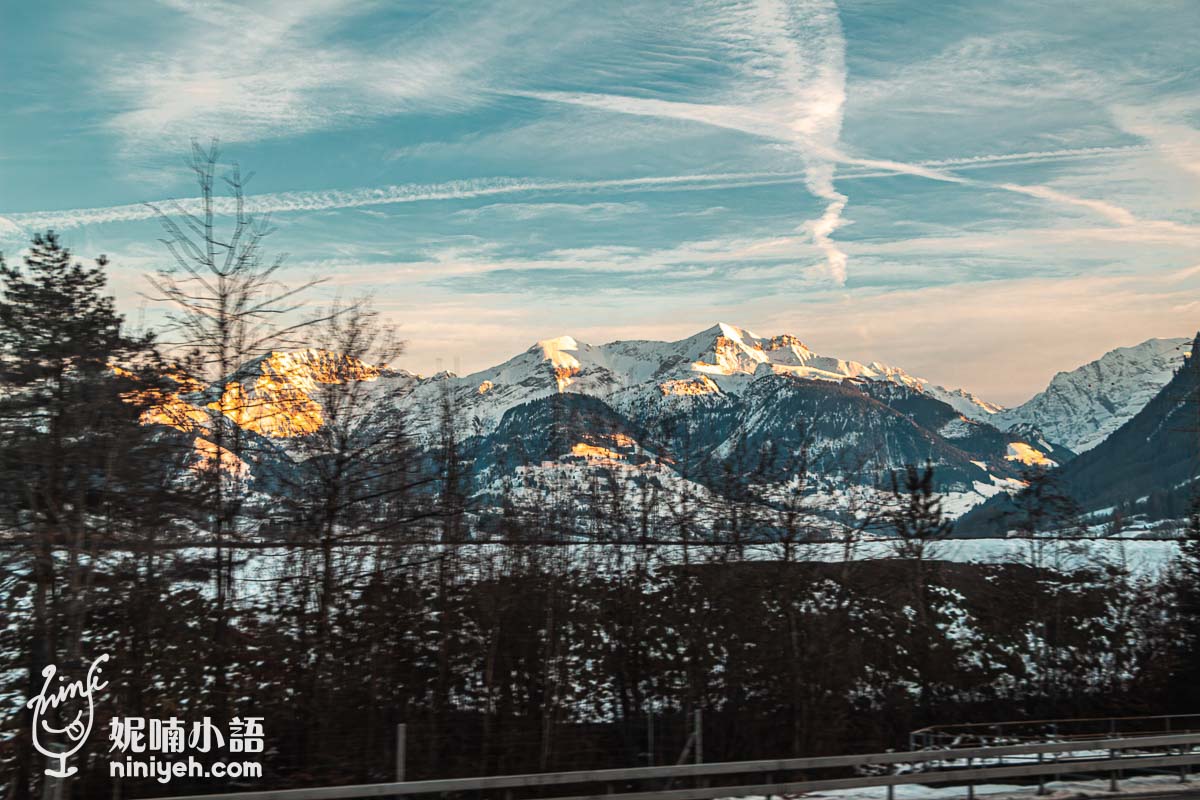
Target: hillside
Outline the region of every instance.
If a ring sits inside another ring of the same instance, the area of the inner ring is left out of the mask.
[[[1144,407],[1172,377],[1183,361],[1191,341],[1186,338],[1151,339],[1134,346],[1115,348],[1100,358],[1072,370],[1057,373],[1045,389],[1022,405],[1000,411],[989,421],[1006,431],[1021,425],[1036,427],[1048,438],[1080,453],[1094,448]]]
[[[1165,386],[1160,389],[1141,410],[1100,443],[1051,473],[1055,486],[1075,501],[1083,513],[1103,517],[1120,504],[1154,518],[1182,516],[1195,493],[1200,468],[1200,358],[1199,335],[1191,351]],[[995,535],[1012,526],[1013,505],[1007,498],[997,498],[974,510],[960,521],[960,531],[974,535]]]

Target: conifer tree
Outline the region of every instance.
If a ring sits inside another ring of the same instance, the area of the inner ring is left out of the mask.
[[[30,600],[26,631],[25,696],[34,696],[43,666],[56,662],[64,671],[79,668],[94,654],[85,652],[84,635],[100,549],[128,530],[153,509],[155,476],[164,466],[161,452],[141,458],[150,436],[139,424],[139,397],[144,397],[155,372],[151,338],[127,334],[112,297],[105,294],[107,260],[102,256],[90,267],[78,262],[53,231],[35,235],[21,265],[11,265],[0,255],[0,492],[4,534],[21,545],[8,578],[25,585]],[[22,738],[18,756],[16,797],[28,796],[32,763],[27,740]]]
[[[886,516],[892,534],[896,537],[893,553],[906,562],[908,600],[915,611],[915,629],[911,648],[919,690],[919,703],[923,712],[928,715],[932,706],[934,682],[934,660],[936,652],[935,601],[932,592],[938,545],[952,531],[953,523],[945,517],[940,496],[935,490],[933,465],[927,461],[923,470],[912,464],[906,464],[902,478],[894,472],[892,476],[892,497],[894,505]]]
[[[1182,710],[1195,711],[1200,708],[1200,494],[1196,494],[1191,504],[1180,544],[1180,555],[1177,561],[1174,579],[1174,590],[1176,607],[1175,620],[1177,626],[1175,656],[1171,678],[1172,701]]]
[[[1022,477],[1027,486],[1016,497],[1016,533],[1021,545],[1013,560],[1030,570],[1029,579],[1023,583],[1027,595],[1025,604],[1034,636],[1034,651],[1029,655],[1034,671],[1033,680],[1048,705],[1047,714],[1054,715],[1059,701],[1062,663],[1064,605],[1071,575],[1080,565],[1081,548],[1078,539],[1083,530],[1079,505],[1061,486],[1057,471],[1035,464],[1024,471]]]

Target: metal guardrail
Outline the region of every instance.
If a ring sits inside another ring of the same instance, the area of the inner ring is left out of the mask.
[[[1125,738],[1140,736],[1200,733],[1200,714],[1176,714],[1172,715],[1041,719],[928,726],[911,732],[909,736],[909,750],[1014,744],[1028,741],[1060,741]]]
[[[1179,768],[1181,781],[1187,781],[1188,767],[1200,763],[1200,734],[1019,745],[769,760],[433,780],[424,781],[164,797],[153,800],[364,800],[370,798],[500,791],[510,799],[514,790],[562,786],[602,785],[606,790],[602,794],[544,795],[555,800],[704,800],[752,795],[766,796],[850,788],[887,787],[889,798],[896,785],[944,783],[968,784],[1002,778],[1023,778],[1070,774],[1108,774],[1113,789],[1121,771]],[[915,772],[814,780],[770,781],[771,773],[889,765],[935,764],[947,761],[965,761],[969,766],[936,772]],[[692,779],[697,786],[677,789],[652,789],[615,793],[615,786],[657,779],[672,781]],[[708,786],[713,776],[760,775],[769,778],[763,782]],[[1106,752],[1106,757],[1062,760],[1061,755],[1082,752]],[[1017,756],[1038,756],[1036,762],[1005,766],[1002,759]],[[975,761],[997,761],[995,766],[970,766]]]

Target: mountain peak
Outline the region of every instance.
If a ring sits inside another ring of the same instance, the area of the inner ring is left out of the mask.
[[[1173,376],[1193,343],[1187,338],[1148,339],[1135,345],[1115,348],[1097,359],[1072,370],[1057,373],[1044,390],[1020,406],[1001,412],[995,421],[1002,427],[1011,428],[1019,424],[1028,424],[1039,428],[1050,441],[1063,445],[1080,454],[1096,446],[1142,409]]]
[[[555,338],[540,341],[537,346],[541,348],[544,360],[550,362],[554,372],[557,388],[560,393],[566,389],[574,380],[574,376],[578,374],[581,368],[580,361],[570,352],[579,350],[579,343],[571,336],[564,335]]]
[[[745,339],[756,340],[760,338],[754,333],[743,328],[723,322],[718,322],[714,328],[721,335],[732,340],[742,343]]]
[[[574,351],[579,349],[579,343],[572,336],[566,335],[555,337],[537,342],[536,347],[540,348],[547,359],[565,358],[570,358],[570,356],[564,356],[564,351]]]

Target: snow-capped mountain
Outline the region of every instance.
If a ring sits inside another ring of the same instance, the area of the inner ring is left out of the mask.
[[[1184,358],[1165,384],[1141,408],[1099,444],[1076,457],[1054,473],[1054,491],[1065,493],[1088,519],[1106,521],[1119,509],[1122,515],[1142,515],[1149,521],[1186,517],[1196,497],[1198,453],[1196,421],[1200,412],[1200,356],[1190,355],[1200,344],[1200,335],[1193,341],[1184,340]],[[962,519],[958,533],[977,536],[1002,535],[1026,517],[1009,496],[999,496],[974,509]],[[1153,340],[1138,347],[1162,353],[1167,350],[1165,342],[1177,340]]]
[[[261,487],[288,485],[287,472],[308,457],[303,438],[322,428],[341,402],[341,420],[354,403],[366,404],[371,423],[399,419],[416,448],[433,455],[445,441],[447,423],[472,463],[466,471],[476,494],[484,499],[512,477],[533,485],[544,477],[583,483],[605,470],[631,482],[654,481],[665,493],[687,485],[693,495],[721,496],[731,474],[758,482],[769,495],[793,483],[796,458],[803,457],[811,486],[830,498],[852,487],[887,485],[893,473],[908,464],[932,463],[947,512],[957,516],[995,495],[1019,489],[1026,468],[1064,466],[1076,456],[1063,442],[1086,450],[1140,411],[1170,377],[1191,344],[1186,339],[1156,340],[1114,351],[1076,371],[1058,374],[1047,390],[1017,409],[1005,410],[961,390],[938,386],[896,367],[819,355],[792,335],[764,337],[733,325],[721,324],[674,342],[634,340],[592,345],[567,336],[543,340],[501,364],[462,377],[445,372],[426,377],[320,350],[271,353],[248,362],[225,379],[206,386],[185,378],[143,418],[192,436],[201,458],[216,457],[210,436],[215,425],[235,425],[257,440],[247,463],[219,454]],[[368,425],[356,435],[371,436],[376,429]]]
[[[460,378],[445,372],[415,384],[409,408],[428,424],[433,421],[434,398],[448,392],[466,417],[480,420],[485,429],[492,429],[508,409],[533,399],[559,393],[579,393],[601,398],[618,410],[629,411],[654,405],[659,411],[703,397],[718,398],[741,395],[759,378],[767,374],[828,383],[883,383],[901,386],[945,403],[969,420],[985,421],[1001,408],[960,389],[948,389],[875,361],[869,364],[816,354],[793,335],[762,337],[736,326],[722,323],[685,339],[671,342],[637,340],[591,345],[566,336],[543,340],[505,363]]]
[[[1151,339],[1134,346],[1114,349],[1096,360],[1075,369],[1056,374],[1045,390],[1020,406],[1000,411],[989,421],[1000,428],[1010,430],[1017,426],[1029,426],[1039,429],[1050,441],[1062,444],[1077,453],[1092,449],[1140,411],[1166,385],[1183,362],[1192,342],[1188,338]]]
[[[999,409],[964,391],[937,386],[895,367],[816,354],[793,335],[763,337],[732,325],[720,324],[679,341],[623,341],[595,346],[566,336],[543,340],[502,364],[461,377],[444,372],[427,378],[318,350],[267,354],[210,387],[189,387],[163,405],[174,413],[157,420],[202,437],[213,414],[275,444],[259,448],[263,453],[293,453],[289,441],[320,428],[331,386],[363,386],[361,396],[403,412],[408,433],[419,447],[437,449],[448,415],[464,450],[475,453],[471,473],[480,493],[506,477],[541,470],[616,468],[628,476],[653,474],[661,484],[708,484],[702,491],[717,492],[716,475],[734,460],[769,449],[775,455],[760,480],[779,485],[791,480],[784,465],[806,451],[811,472],[827,486],[887,482],[892,472],[909,463],[933,462],[950,511],[957,514],[1002,490],[1014,488],[1023,466],[1071,457],[1037,438],[999,431],[986,421]],[[287,470],[286,463],[263,468]]]

